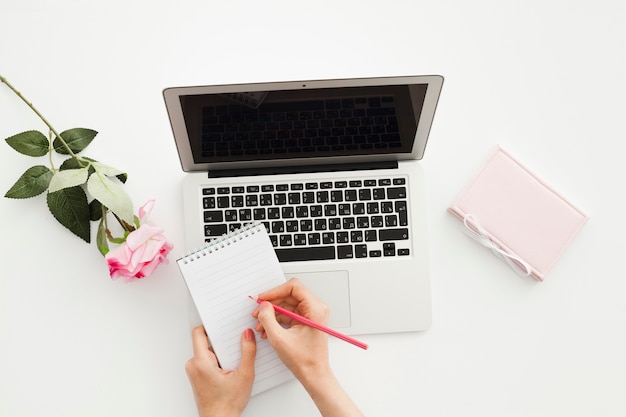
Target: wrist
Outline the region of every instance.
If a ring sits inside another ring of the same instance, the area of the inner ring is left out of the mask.
[[[228,404],[212,404],[211,406],[203,409],[199,409],[199,417],[240,417],[241,411],[234,409],[232,405]]]
[[[300,381],[323,416],[335,416],[340,415],[346,417],[362,417],[362,414],[343,389],[329,368],[318,373],[312,373],[303,377]]]
[[[209,411],[200,413],[200,417],[240,417],[241,413],[231,410],[211,410]]]
[[[336,381],[335,377],[329,365],[325,364],[300,370],[296,376],[297,378],[305,388],[308,391],[319,389],[319,388],[333,385]]]

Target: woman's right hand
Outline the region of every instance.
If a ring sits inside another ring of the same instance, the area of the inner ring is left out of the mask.
[[[311,293],[299,280],[293,278],[287,282],[271,290],[258,295],[258,299],[263,300],[252,315],[260,320],[255,329],[261,332],[261,337],[267,339],[285,364],[302,384],[309,394],[324,417],[340,415],[346,417],[362,417],[362,414],[337,381],[330,367],[328,349],[328,337],[325,333],[280,314],[276,315],[273,304],[294,312],[318,323],[326,325],[328,321],[329,311],[328,307]]]
[[[328,345],[328,337],[325,333],[280,314],[275,313],[272,304],[282,307],[321,324],[328,323],[329,309],[325,304],[317,298],[295,277],[287,282],[271,290],[258,295],[258,299],[263,300],[252,315],[259,320],[255,330],[260,331],[262,338],[268,338],[270,343],[284,363],[301,382],[306,386],[312,378],[318,380],[332,374],[329,366]]]

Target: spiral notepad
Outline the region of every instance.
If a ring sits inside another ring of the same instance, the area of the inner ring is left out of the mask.
[[[241,359],[241,335],[247,328],[254,328],[256,321],[251,315],[257,305],[249,298],[285,282],[285,278],[264,226],[258,223],[253,223],[212,241],[203,248],[177,260],[181,271],[221,367],[227,370],[232,370],[237,368]],[[255,381],[253,387],[252,396],[289,380],[293,377],[266,339],[257,338],[257,352],[255,366]]]

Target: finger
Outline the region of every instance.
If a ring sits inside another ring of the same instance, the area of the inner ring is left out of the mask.
[[[324,323],[328,322],[329,310],[327,305],[315,296],[295,277],[283,284],[259,295],[259,299],[269,301],[274,304],[319,322]],[[292,320],[278,314],[278,322],[289,325],[294,324]],[[258,319],[259,306],[252,315]]]
[[[192,341],[194,356],[205,356],[209,350],[209,346],[208,337],[205,331],[204,326],[201,325],[196,327],[192,331]]]
[[[264,331],[270,338],[279,333],[283,329],[277,321],[274,309],[271,303],[266,302],[262,302],[259,309],[258,319]]]
[[[246,329],[242,335],[241,341],[242,357],[238,370],[244,377],[244,378],[253,380],[255,372],[254,371],[254,367],[256,355],[256,341],[254,333],[251,329]]]
[[[206,352],[206,360],[215,368],[221,368],[219,364],[219,362],[211,346]]]
[[[258,295],[261,300],[273,301],[273,300],[290,298],[291,297],[296,298],[296,302],[302,301],[302,298],[298,299],[299,298],[294,297],[294,289],[296,289],[296,294],[299,293],[298,289],[301,285],[300,281],[295,278],[291,278],[290,280],[274,288]]]
[[[291,296],[286,301],[294,303],[292,308],[286,307],[286,308],[306,317],[325,324],[328,320],[329,312],[328,306],[323,301],[318,298],[300,281],[296,278],[292,278],[288,283],[291,287]]]
[[[291,318],[285,315],[281,314],[275,314],[276,318],[276,321],[282,325],[289,327],[295,323],[300,323],[296,321],[295,321]],[[257,321],[255,325],[254,330],[258,331],[262,331],[263,327],[259,320]],[[253,314],[254,318],[258,318],[258,314],[259,316],[260,309],[257,309]]]

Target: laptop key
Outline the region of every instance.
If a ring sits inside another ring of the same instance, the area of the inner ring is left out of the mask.
[[[270,194],[261,194],[260,197],[260,204],[261,206],[265,206],[272,205],[272,195]]]
[[[226,196],[222,196],[217,198],[217,207],[220,208],[226,208],[230,207],[230,198]]]
[[[281,248],[275,249],[276,254],[280,262],[304,261],[317,260],[328,260],[335,259],[335,248],[332,246],[314,246],[316,247],[304,248]]]
[[[239,212],[239,220],[244,222],[251,221],[252,219],[252,211],[249,209],[240,209]]]
[[[364,200],[370,200],[372,199],[371,195],[371,191],[369,188],[359,189],[359,200],[363,201]]]
[[[386,201],[381,203],[381,210],[379,210],[383,213],[391,213],[394,211],[393,204],[392,202]]]
[[[203,208],[206,209],[212,209],[216,207],[215,197],[204,197],[203,200]]]
[[[368,254],[367,247],[367,245],[359,244],[357,245],[355,245],[355,254],[356,258],[366,258]]]
[[[321,238],[321,237],[320,233],[309,233],[308,236],[308,244],[311,245],[316,245],[320,244]]]
[[[353,249],[352,245],[339,245],[341,246],[337,246],[337,255],[338,259],[349,259],[353,258]]]
[[[224,215],[224,220],[228,222],[238,221],[238,212],[235,210],[225,210]]]
[[[275,221],[271,222],[272,233],[283,233],[285,232],[285,228],[284,223],[283,221]]]
[[[378,231],[380,241],[404,240],[408,239],[409,233],[408,228],[398,228],[394,229],[382,229]]]
[[[205,223],[209,223],[222,222],[223,220],[223,214],[221,210],[207,210],[209,211],[204,211],[204,221]]]
[[[362,231],[358,230],[356,231],[351,231],[350,234],[350,241],[353,242],[363,242],[363,235]]]
[[[386,256],[394,256],[396,255],[395,250],[396,252],[395,243],[384,243],[383,246],[383,255]]]
[[[227,233],[227,225],[225,224],[210,224],[204,226],[205,232],[205,236],[208,237],[217,237]]]
[[[387,196],[389,199],[393,199],[406,198],[407,196],[406,188],[404,187],[391,187],[387,189]]]
[[[398,222],[397,217],[396,215],[386,215],[385,218],[385,227],[394,227],[398,226]]]
[[[303,231],[312,231],[313,229],[313,224],[312,220],[308,219],[304,220],[301,220],[300,223],[300,230]]]
[[[336,233],[336,237],[337,243],[348,243],[349,241],[349,236],[348,232],[342,231]]]
[[[255,208],[253,212],[254,214],[254,220],[265,220],[266,218],[266,210],[263,208]]]
[[[306,235],[302,233],[298,233],[293,235],[293,241],[294,245],[301,246],[307,245],[306,244]]]

